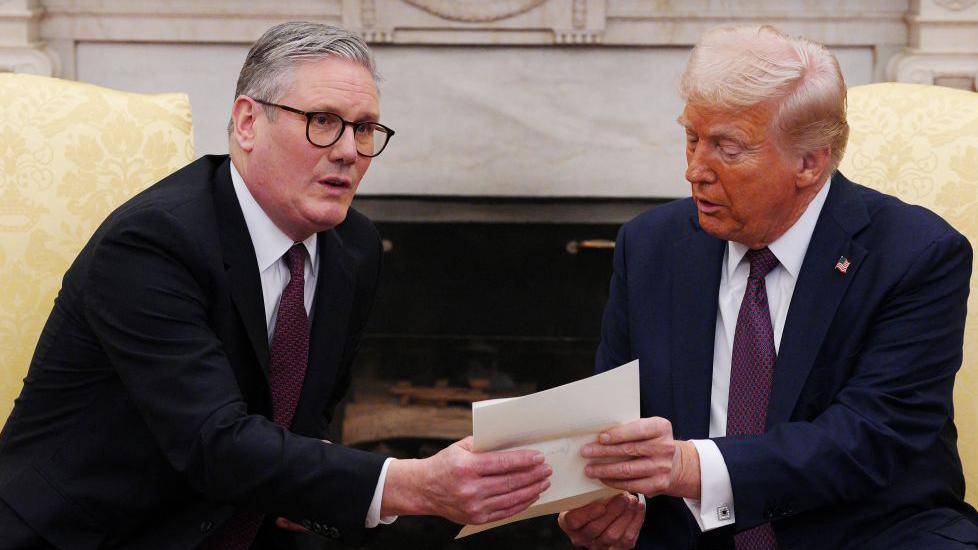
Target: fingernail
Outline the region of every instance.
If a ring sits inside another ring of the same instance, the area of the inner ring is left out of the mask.
[[[593,468],[590,466],[586,466],[585,469],[585,473],[587,476],[591,476],[593,473]]]
[[[546,491],[551,485],[550,481],[549,480],[545,480],[542,484],[542,487],[541,492]]]
[[[553,471],[551,467],[550,466],[546,466],[545,469],[545,475],[548,477],[552,475]]]
[[[581,455],[585,457],[589,457],[592,456],[593,452],[593,447],[590,445],[586,445],[581,448]]]
[[[599,441],[602,443],[608,443],[612,440],[611,439],[610,435],[603,433],[599,435]]]
[[[545,459],[545,456],[541,453],[537,453],[534,457],[533,459],[536,464],[540,464],[544,463]]]

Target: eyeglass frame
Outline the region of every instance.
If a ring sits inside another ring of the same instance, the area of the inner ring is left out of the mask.
[[[339,115],[335,113],[327,111],[304,111],[291,107],[255,98],[251,98],[257,103],[282,109],[305,117],[307,122],[306,125],[306,137],[308,142],[314,146],[321,148],[326,148],[335,145],[342,137],[345,131],[348,126],[352,128],[355,136],[358,126],[367,124],[380,127],[387,135],[386,141],[379,151],[372,155],[363,154],[357,147],[357,153],[362,156],[372,158],[379,156],[386,148],[395,133],[393,129],[377,122],[367,121],[356,122],[348,121]],[[341,130],[333,141],[325,145],[321,145],[313,142],[310,136],[311,119],[317,115],[330,115],[339,119],[342,125]]]

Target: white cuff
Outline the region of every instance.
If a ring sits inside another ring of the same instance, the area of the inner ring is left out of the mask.
[[[683,499],[702,531],[706,531],[734,524],[735,520],[732,486],[725,462],[716,444],[711,440],[691,440],[698,452],[700,464],[701,494],[701,500]]]
[[[387,457],[380,472],[377,485],[366,516],[365,525],[366,528],[373,528],[380,524],[392,524],[399,516],[388,516],[382,517],[380,516],[384,487],[389,464],[393,459]]]

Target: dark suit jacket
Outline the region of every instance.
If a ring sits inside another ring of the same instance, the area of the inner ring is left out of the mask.
[[[267,335],[257,260],[232,184],[226,155],[201,158],[130,200],[106,219],[69,269],[38,344],[22,392],[0,437],[0,499],[52,545],[67,549],[122,547],[187,549],[195,546],[231,515],[236,506],[340,528],[362,527],[384,457],[321,442],[334,409],[349,384],[351,367],[374,295],[380,263],[380,240],[374,226],[352,209],[343,224],[319,235],[320,263],[310,341],[309,367],[291,431],[271,423]]]
[[[837,172],[815,229],[793,293],[775,367],[766,431],[762,436],[715,438],[732,478],[737,531],[771,521],[782,549],[887,547],[910,533],[934,532],[935,541],[978,541],[974,510],[963,501],[964,486],[952,410],[952,385],[962,359],[962,343],[973,251],[966,239],[933,213],[852,183]],[[625,225],[618,236],[610,298],[603,319],[602,340],[596,360],[599,373],[639,357],[641,367],[642,415],[669,418],[677,439],[708,438],[714,339],[721,268],[726,243],[700,229],[694,204],[689,198],[653,209]],[[640,548],[729,548],[732,528],[701,534],[681,499],[658,497],[650,501]],[[845,275],[833,268],[842,255],[852,262]],[[920,547],[941,548],[932,541]]]

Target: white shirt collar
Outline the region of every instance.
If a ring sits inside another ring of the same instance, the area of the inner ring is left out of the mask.
[[[255,250],[259,273],[264,271],[276,262],[296,243],[274,224],[254,198],[232,161],[230,169],[233,186]],[[318,275],[318,244],[317,233],[313,234],[303,241],[308,253],[308,260],[313,275]]]
[[[780,237],[768,246],[781,265],[793,278],[797,279],[812,236],[821,211],[827,197],[831,183],[831,178],[829,178],[798,220]],[[728,273],[733,273],[750,248],[743,244],[728,240]]]

